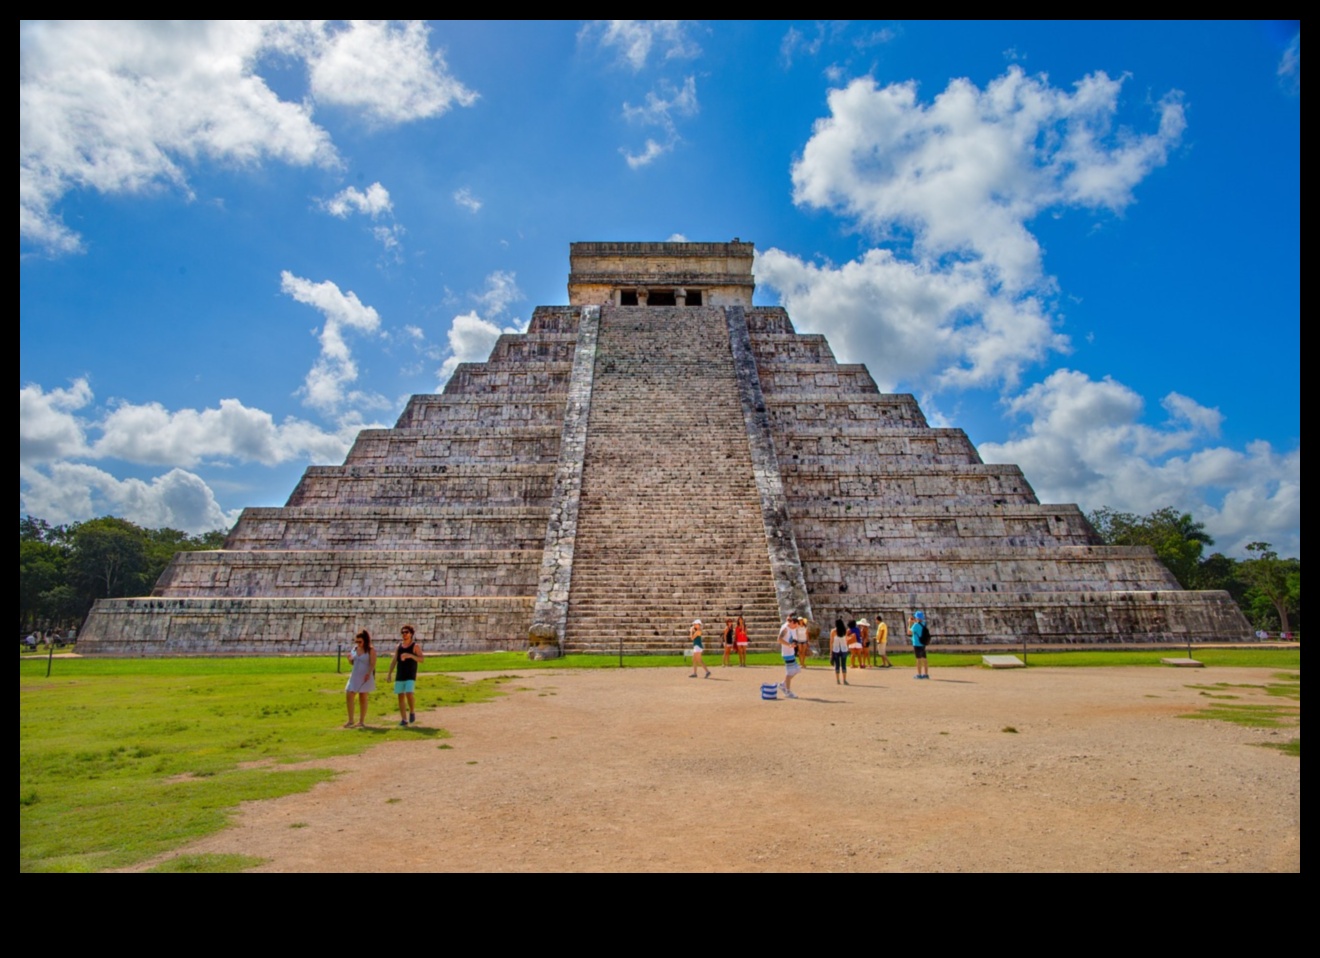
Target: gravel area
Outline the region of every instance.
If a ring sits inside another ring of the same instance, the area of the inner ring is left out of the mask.
[[[396,736],[360,755],[324,763],[341,774],[307,793],[243,806],[232,827],[181,852],[242,853],[267,859],[263,871],[899,871],[1300,872],[1300,760],[1261,745],[1300,737],[1300,729],[1265,730],[1178,717],[1214,702],[1192,686],[1223,682],[1264,685],[1274,673],[1257,669],[1090,668],[934,669],[930,681],[914,681],[910,668],[851,670],[846,688],[824,667],[811,668],[794,680],[799,700],[761,701],[760,684],[779,679],[781,669],[715,666],[711,679],[688,679],[686,669],[527,671],[505,685],[508,694],[494,701],[419,713],[419,724],[449,729],[449,739]],[[1292,703],[1253,689],[1233,689],[1240,702]],[[392,696],[376,694],[372,706],[383,727]],[[343,717],[327,705],[327,734],[362,734],[334,729]],[[417,699],[426,707],[425,675]]]

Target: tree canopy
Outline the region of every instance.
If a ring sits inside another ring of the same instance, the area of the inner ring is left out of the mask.
[[[1088,519],[1106,544],[1150,546],[1184,588],[1222,590],[1229,593],[1255,627],[1268,630],[1291,631],[1297,627],[1300,615],[1300,559],[1280,559],[1268,543],[1254,542],[1246,546],[1251,558],[1237,560],[1216,552],[1206,556],[1204,550],[1215,542],[1202,523],[1172,507],[1165,507],[1144,515],[1119,511],[1105,506],[1088,515]]]
[[[219,530],[193,536],[171,528],[147,529],[120,518],[107,516],[65,526],[53,526],[39,517],[21,516],[20,521],[20,630],[58,628],[80,624],[97,598],[147,595],[176,552],[221,548],[226,534]]]

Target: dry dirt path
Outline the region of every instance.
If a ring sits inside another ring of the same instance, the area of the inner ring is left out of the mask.
[[[528,671],[506,685],[509,694],[491,702],[423,712],[418,721],[452,731],[450,740],[393,741],[330,764],[342,774],[304,794],[244,806],[232,827],[182,852],[241,853],[265,858],[265,871],[1300,871],[1300,760],[1256,744],[1285,741],[1299,731],[1269,731],[1176,717],[1210,702],[1190,685],[1222,682],[1264,684],[1272,673],[1257,669],[1051,668],[998,672],[977,668],[935,670],[931,681],[914,681],[910,669],[852,671],[850,687],[840,687],[825,668],[812,668],[795,680],[799,701],[762,702],[758,687],[780,669],[715,667],[712,680],[691,680],[679,669]],[[376,695],[377,716],[392,696]]]

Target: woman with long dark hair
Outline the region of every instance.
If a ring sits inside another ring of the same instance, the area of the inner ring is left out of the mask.
[[[842,619],[838,617],[830,634],[831,650],[831,663],[836,674],[836,684],[848,685],[847,674],[849,653],[847,632]]]
[[[348,720],[344,728],[364,728],[367,715],[369,694],[375,690],[375,675],[377,660],[377,654],[372,644],[370,633],[365,628],[354,636],[354,646],[349,655],[352,666],[352,671],[345,688]],[[358,706],[358,722],[354,723],[354,699],[356,695]]]

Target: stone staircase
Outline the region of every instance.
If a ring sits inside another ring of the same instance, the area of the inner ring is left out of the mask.
[[[725,615],[744,614],[753,648],[770,649],[778,632],[779,610],[724,312],[719,308],[605,307],[601,315],[564,650],[610,652],[622,646],[628,652],[676,652],[684,648],[692,619],[703,619],[707,649],[718,655]]]

